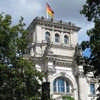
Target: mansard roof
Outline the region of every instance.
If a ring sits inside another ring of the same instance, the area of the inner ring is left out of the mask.
[[[66,23],[68,22],[64,22],[61,20],[57,21],[59,20],[49,19],[42,17],[35,17],[37,18],[33,19],[32,23],[29,25],[28,30],[29,30],[36,26],[37,25],[42,25],[50,27],[58,28],[63,29],[61,28],[75,31],[79,31],[80,29],[81,28],[77,26],[70,22]]]

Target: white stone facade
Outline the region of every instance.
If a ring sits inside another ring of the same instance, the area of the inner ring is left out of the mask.
[[[74,60],[75,48],[77,44],[78,32],[80,29],[80,28],[70,23],[65,23],[61,21],[57,21],[49,20],[42,18],[35,18],[29,27],[28,26],[29,33],[28,37],[31,41],[28,47],[30,55],[31,55],[32,59],[37,61],[36,68],[41,71],[45,71],[44,72],[48,71],[48,80],[50,83],[50,93],[55,100],[62,100],[62,96],[66,95],[74,97],[75,100],[95,100],[96,96],[95,93],[91,95],[90,84],[92,85],[96,92],[97,85],[97,81],[92,79],[88,77],[88,78],[83,75],[83,70],[82,66],[76,66],[78,65],[74,63]],[[47,48],[46,32],[49,32],[49,37],[47,37],[50,41],[49,42],[50,44],[49,49]],[[59,34],[58,35],[59,38],[57,38],[55,34]],[[64,38],[65,34],[67,38]],[[46,57],[46,58],[44,61],[43,59]],[[77,70],[77,71],[75,70],[76,68]],[[56,37],[56,41],[55,39]],[[68,81],[68,85],[67,83]],[[44,80],[45,82],[45,79]]]

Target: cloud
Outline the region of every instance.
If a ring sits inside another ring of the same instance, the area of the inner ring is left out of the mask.
[[[86,18],[81,15],[80,16],[80,11],[82,8],[82,6],[85,2],[85,0],[48,0],[48,1],[55,13],[55,19],[60,19],[61,21],[61,19],[67,22],[70,21],[78,26],[82,28],[79,33],[79,43],[84,40],[87,40],[88,38],[86,34],[86,30],[92,27],[93,27],[93,23],[89,23],[86,19]],[[29,25],[34,18],[34,17],[39,16],[46,16],[46,0],[0,0],[0,13],[1,11],[6,13],[12,15],[14,23],[18,22],[18,21],[21,15],[22,16],[24,17],[24,20],[27,26]]]
[[[85,23],[82,25],[83,27],[80,31],[78,35],[78,40],[79,44],[83,41],[88,41],[89,39],[89,37],[87,35],[87,30],[91,29],[92,27],[93,29],[94,24],[89,22],[87,23]]]
[[[80,43],[85,40],[89,40],[89,38],[86,33],[87,30],[92,28],[93,27],[93,23],[88,22],[84,16],[80,14],[80,10],[81,10],[83,5],[84,5],[86,0],[52,0],[52,3],[51,1],[49,2],[51,5],[55,13],[56,20],[57,19],[61,19],[67,22],[70,21],[80,27],[81,27],[81,29],[79,33],[78,34],[78,42]]]
[[[9,1],[4,0],[2,1],[0,1],[0,7],[1,11],[6,13],[12,15],[13,19],[14,17],[15,22],[20,18],[18,17],[23,16],[25,20],[25,21],[28,25],[32,19],[37,15],[38,16],[43,15],[43,11],[42,2],[41,4],[40,0],[7,0]]]

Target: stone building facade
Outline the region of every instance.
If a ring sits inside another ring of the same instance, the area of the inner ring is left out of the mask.
[[[80,27],[78,27],[71,23],[72,22],[67,23],[60,20],[61,21],[56,21],[52,19],[47,19],[43,17],[36,17],[29,26],[28,29],[29,34],[28,34],[27,38],[32,41],[30,43],[28,46],[28,50],[32,60],[36,62],[36,66],[37,70],[43,71],[46,75],[46,76],[44,79],[44,81],[49,81],[50,83],[50,95],[56,100],[62,100],[62,96],[70,96],[74,97],[75,100],[95,100],[96,96],[96,94],[97,80],[91,78],[91,74],[88,75],[88,77],[84,76],[83,73],[83,68],[82,66],[78,66],[75,61],[75,55],[76,51],[75,50],[78,40],[78,33],[80,29]]]

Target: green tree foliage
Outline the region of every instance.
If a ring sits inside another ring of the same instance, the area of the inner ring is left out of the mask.
[[[17,25],[12,25],[12,19],[10,15],[0,14],[0,100],[39,100],[35,98],[41,97],[39,96],[41,95],[40,91],[41,87],[40,83],[42,80],[42,74],[38,71],[35,68],[34,64],[28,59],[24,59],[23,55],[24,55],[26,50],[28,41],[26,37],[27,37],[27,32],[24,28],[25,24],[23,22],[23,18],[20,19]]]
[[[85,47],[89,46],[91,48],[92,54],[90,58],[89,59],[85,59],[85,62],[86,66],[85,64],[84,68],[86,72],[93,71],[95,77],[100,77],[100,0],[86,0],[86,4],[84,5],[83,6],[83,10],[82,8],[81,14],[82,14],[86,17],[88,21],[90,21],[94,22],[94,28],[91,29],[87,31],[88,36],[89,34],[90,40],[88,44],[84,42],[85,43],[82,43],[82,49],[86,49],[84,48]],[[100,93],[99,95],[97,100],[100,100]],[[100,87],[98,89],[100,92]],[[84,45],[86,46],[83,47],[83,44]],[[89,69],[91,70],[86,70]],[[99,81],[99,78],[98,79]]]
[[[63,96],[62,99],[65,100],[74,100],[74,98],[70,96]]]

